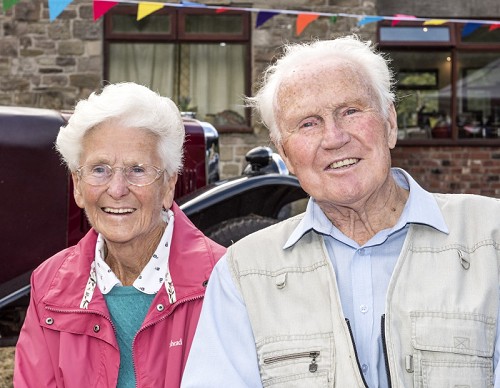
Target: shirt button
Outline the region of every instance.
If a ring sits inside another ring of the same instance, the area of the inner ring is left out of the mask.
[[[367,364],[363,364],[362,367],[362,371],[365,375],[366,374],[368,370],[368,366]]]
[[[97,333],[100,331],[100,327],[97,323],[95,326],[94,324],[93,330],[96,334]]]
[[[53,318],[48,317],[48,319],[47,317],[45,321],[47,323],[45,324],[52,325],[54,322]]]
[[[363,305],[360,306],[360,309],[361,313],[366,314],[368,311],[368,306],[367,306],[363,304]]]
[[[158,304],[156,307],[156,309],[160,312],[164,310],[164,308],[163,304]]]
[[[366,250],[364,248],[360,248],[358,251],[358,254],[362,256],[364,256],[366,254]]]

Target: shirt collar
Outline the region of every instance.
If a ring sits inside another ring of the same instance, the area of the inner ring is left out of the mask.
[[[160,242],[151,258],[133,284],[133,287],[142,292],[148,294],[156,294],[164,283],[169,287],[173,287],[170,277],[168,266],[169,256],[174,224],[174,213],[170,210],[162,212],[162,217],[167,225],[161,238]],[[103,236],[99,234],[97,240],[95,251],[95,267],[97,286],[103,294],[109,293],[114,286],[122,286],[121,282],[105,261],[105,244]],[[165,283],[167,279],[169,284]]]
[[[396,225],[379,236],[384,239],[389,235],[403,228],[410,223],[424,224],[432,227],[444,233],[449,232],[440,209],[433,195],[425,190],[405,171],[399,168],[392,168],[391,172],[396,182],[399,186],[409,190],[409,196],[402,213]],[[332,224],[312,197],[311,197],[308,203],[304,216],[292,233],[282,248],[286,249],[292,246],[306,233],[312,229],[321,234],[330,235],[340,240],[347,238]],[[376,243],[374,240],[370,243]]]

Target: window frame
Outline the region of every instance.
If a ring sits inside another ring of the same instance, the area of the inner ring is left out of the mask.
[[[135,43],[139,42],[148,43],[174,43],[179,45],[183,43],[212,43],[241,44],[246,46],[243,62],[245,67],[244,88],[243,93],[248,97],[251,93],[251,50],[252,46],[251,37],[251,13],[243,11],[227,10],[219,15],[229,14],[240,15],[242,19],[242,30],[240,34],[189,34],[185,32],[186,17],[190,15],[210,15],[216,17],[220,14],[215,9],[197,8],[165,7],[157,11],[153,15],[165,15],[170,18],[171,32],[146,34],[126,33],[119,33],[113,32],[113,25],[112,16],[117,15],[136,15],[138,5],[119,5],[114,7],[104,15],[103,30],[103,79],[109,79],[109,71],[110,43]],[[245,108],[245,125],[236,126],[230,125],[217,125],[216,129],[221,133],[252,133],[253,129],[251,125],[251,108]]]
[[[426,48],[432,49],[434,51],[449,51],[451,55],[452,68],[450,84],[453,96],[450,107],[451,123],[451,137],[444,139],[435,138],[425,139],[398,139],[398,145],[419,146],[441,145],[446,146],[450,145],[467,146],[500,146],[500,137],[496,138],[459,138],[458,117],[457,86],[457,81],[460,79],[458,61],[458,55],[466,53],[472,53],[497,52],[500,56],[500,43],[480,43],[462,42],[461,37],[462,30],[466,23],[447,23],[440,25],[440,27],[447,26],[450,30],[450,40],[447,42],[425,42],[403,41],[381,41],[381,27],[391,27],[391,21],[379,21],[377,28],[377,33],[378,49],[384,53],[384,50],[405,51],[420,51],[424,52]],[[409,26],[414,27],[425,27],[421,22],[403,21],[391,28],[405,27]],[[434,26],[426,26],[430,28]]]

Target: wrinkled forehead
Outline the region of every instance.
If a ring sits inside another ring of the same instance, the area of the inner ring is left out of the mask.
[[[312,61],[308,63],[302,63],[284,72],[275,96],[276,109],[278,114],[284,110],[297,109],[306,102],[319,104],[326,99],[330,105],[341,104],[346,101],[364,99],[370,105],[375,104],[374,94],[368,78],[358,66],[350,61],[338,59],[331,59],[320,61]]]
[[[355,83],[367,86],[366,80],[366,76],[362,71],[357,64],[347,60],[338,58],[333,58],[326,60],[312,60],[309,62],[303,62],[290,69],[285,70],[282,75],[280,84],[278,88],[278,93],[284,89],[319,84],[324,86],[328,83],[329,86],[339,85],[343,86]]]

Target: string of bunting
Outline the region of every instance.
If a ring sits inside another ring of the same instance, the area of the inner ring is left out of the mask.
[[[488,30],[492,31],[500,28],[500,21],[472,19],[441,19],[423,18],[412,15],[398,14],[391,16],[362,15],[358,14],[316,12],[276,9],[213,6],[189,1],[182,1],[178,3],[158,2],[151,2],[132,0],[93,0],[93,11],[94,21],[96,21],[108,12],[111,8],[120,3],[138,4],[137,20],[140,20],[165,7],[179,7],[215,9],[216,13],[223,13],[232,10],[257,13],[255,28],[257,28],[261,26],[276,15],[293,15],[297,17],[296,22],[296,35],[299,36],[309,24],[321,17],[328,17],[332,23],[335,23],[339,17],[354,18],[358,19],[357,26],[362,26],[380,21],[387,20],[391,21],[392,27],[403,21],[411,21],[422,22],[423,25],[441,25],[447,23],[461,23],[465,24],[461,34],[465,36],[469,35],[479,28],[484,26],[488,26]],[[48,0],[49,10],[49,17],[51,21],[55,20],[73,0]],[[3,11],[7,11],[21,0],[3,0]]]

